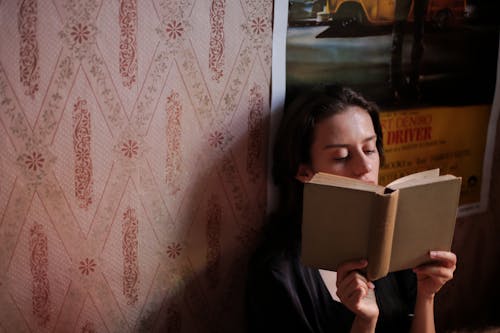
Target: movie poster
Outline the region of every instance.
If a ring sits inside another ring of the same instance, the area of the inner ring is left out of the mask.
[[[284,88],[273,83],[273,95],[279,95],[282,88],[287,92],[282,99],[283,106],[304,86],[340,84],[351,87],[377,103],[382,110],[381,119],[383,127],[386,162],[380,173],[380,182],[384,185],[395,179],[410,173],[433,168],[440,168],[442,173],[450,173],[463,178],[459,212],[463,215],[484,210],[488,193],[495,126],[500,104],[494,105],[496,87],[499,40],[498,18],[500,4],[496,1],[474,0],[426,0],[420,1],[402,0],[289,0],[286,6],[278,0],[275,4],[275,46],[273,66],[278,63],[280,45],[285,45],[285,51]],[[285,43],[279,44],[279,16],[287,11]],[[280,65],[273,69],[275,79]]]

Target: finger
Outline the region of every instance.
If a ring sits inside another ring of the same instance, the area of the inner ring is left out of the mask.
[[[455,254],[449,251],[429,251],[429,256],[432,260],[437,261],[448,267],[454,266],[457,262],[457,258]]]
[[[351,293],[347,296],[348,302],[352,303],[350,304],[355,304],[365,297],[368,292],[368,290],[366,287],[360,286],[359,287],[351,291]]]
[[[370,282],[363,276],[356,272],[353,272],[344,279],[339,283],[338,288],[338,294],[340,298],[341,295],[347,299],[352,299],[353,295],[362,290],[361,297],[365,295],[373,284]]]
[[[414,272],[419,275],[425,275],[434,278],[440,278],[449,280],[453,278],[454,268],[449,268],[440,266],[432,265],[423,265],[414,269]]]
[[[349,285],[356,277],[356,271],[352,271],[340,278],[339,278],[338,274],[337,277],[336,284],[338,289],[345,289],[347,285]]]
[[[341,280],[350,272],[354,270],[358,270],[366,267],[368,264],[367,260],[363,259],[362,260],[348,261],[343,263],[338,267],[337,272],[337,279],[341,279]]]
[[[336,284],[337,282],[337,288],[345,288],[350,284],[357,279],[360,279],[364,284],[368,283],[368,281],[366,277],[359,272],[355,270],[348,272],[344,275],[339,278],[337,274],[337,279]]]
[[[433,261],[425,263],[421,265],[416,267],[414,271],[422,271],[428,269],[433,270],[437,270],[441,269],[448,270],[452,273],[456,270],[456,257],[453,253],[445,251],[431,251],[429,256]]]
[[[353,304],[357,302],[362,298],[368,293],[368,289],[366,285],[358,284],[354,284],[346,288],[340,289],[337,290],[337,294],[343,304]]]

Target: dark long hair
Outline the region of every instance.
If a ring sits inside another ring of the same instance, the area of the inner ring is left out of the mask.
[[[279,196],[277,210],[272,216],[269,227],[271,232],[279,235],[284,243],[280,245],[296,251],[300,243],[300,226],[302,214],[302,202],[303,184],[295,178],[300,164],[309,164],[311,160],[310,150],[314,139],[314,131],[316,124],[333,115],[344,112],[349,106],[357,106],[367,111],[371,118],[377,138],[376,146],[379,153],[381,162],[383,162],[383,153],[382,130],[379,117],[379,108],[375,103],[368,101],[360,94],[348,88],[339,86],[332,86],[324,88],[315,88],[304,92],[299,95],[286,107],[279,127],[276,136],[273,154],[272,176],[274,183],[277,187]]]

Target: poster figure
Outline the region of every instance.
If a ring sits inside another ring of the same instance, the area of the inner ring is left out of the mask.
[[[353,88],[381,106],[387,160],[380,173],[380,183],[387,183],[406,174],[430,168],[440,168],[442,173],[452,173],[464,179],[461,195],[461,208],[464,212],[484,209],[483,199],[489,194],[485,192],[489,183],[493,144],[487,139],[494,137],[494,133],[488,133],[489,123],[496,118],[497,108],[492,108],[497,87],[497,71],[499,40],[499,21],[492,13],[500,13],[500,2],[478,0],[289,0],[286,39],[286,89],[285,104],[304,86],[340,84]]]
[[[403,92],[407,91],[407,97],[418,101],[420,97],[419,79],[421,62],[424,50],[423,38],[424,32],[424,22],[429,0],[416,1],[413,10],[413,17],[414,21],[413,36],[411,54],[411,68],[408,80],[406,80],[403,72],[402,61],[402,55],[404,36],[404,29],[410,14],[412,0],[398,0],[395,5],[395,11],[392,35],[392,42],[390,76],[391,83],[395,99],[398,100]]]

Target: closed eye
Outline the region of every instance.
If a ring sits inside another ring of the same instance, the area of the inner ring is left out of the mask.
[[[345,161],[349,159],[350,157],[350,155],[346,155],[344,156],[334,157],[333,160],[336,161]]]

